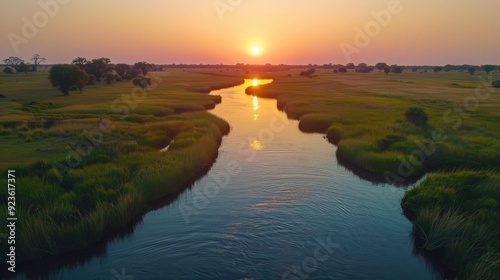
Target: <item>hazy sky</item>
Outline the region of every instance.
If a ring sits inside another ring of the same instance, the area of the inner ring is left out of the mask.
[[[154,63],[256,63],[289,64],[366,62],[372,64],[382,61],[392,64],[441,65],[448,64],[500,64],[500,38],[498,32],[500,25],[500,1],[494,0],[469,1],[465,0],[359,0],[355,1],[341,0],[151,0],[144,1],[110,0],[0,0],[0,52],[2,60],[9,56],[18,56],[26,60],[35,52],[47,58],[47,63],[67,63],[77,56],[89,58],[108,57],[115,63],[122,62],[131,63],[143,60]],[[52,3],[49,16],[39,3]],[[385,16],[380,24],[375,21],[374,12]],[[251,49],[255,47],[260,49],[260,55],[252,55]],[[367,29],[369,34],[360,35],[358,31]],[[352,54],[346,56],[343,48]]]

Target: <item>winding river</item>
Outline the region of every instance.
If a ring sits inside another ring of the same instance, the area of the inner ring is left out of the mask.
[[[248,86],[259,86],[272,80],[250,80],[239,86],[211,92],[222,96],[222,103],[210,112],[230,122],[232,132],[223,139],[218,158],[209,173],[173,200],[144,215],[134,228],[88,252],[86,256],[80,257],[76,254],[75,259],[40,273],[40,269],[33,268],[28,275],[56,279],[323,279],[439,279],[423,258],[413,251],[412,224],[403,216],[399,203],[405,189],[393,186],[365,181],[337,163],[336,148],[319,134],[308,134],[298,131],[298,121],[288,119],[284,113],[277,110],[276,101],[244,95]],[[18,278],[28,277],[24,274]]]

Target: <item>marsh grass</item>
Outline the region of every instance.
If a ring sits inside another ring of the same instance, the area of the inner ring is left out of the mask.
[[[212,96],[196,92],[185,87],[175,88],[167,82],[177,78],[162,73],[165,84],[160,83],[156,90],[150,92],[145,100],[134,105],[126,117],[110,113],[110,104],[123,93],[130,92],[130,85],[118,82],[108,86],[97,84],[86,89],[82,95],[77,94],[63,97],[51,88],[46,79],[47,73],[40,72],[20,78],[20,83],[13,83],[8,76],[2,86],[9,86],[9,97],[0,101],[0,130],[3,158],[0,169],[15,169],[19,178],[16,182],[17,215],[22,217],[17,228],[19,244],[16,251],[17,261],[31,260],[70,251],[82,249],[102,239],[111,232],[126,225],[146,210],[150,202],[182,189],[206,172],[216,158],[222,136],[229,133],[229,125],[223,120],[204,111],[221,102],[220,96]],[[103,115],[114,123],[115,130],[104,135],[103,141],[94,147],[90,154],[82,157],[81,162],[64,175],[61,183],[52,165],[57,162],[64,165],[68,149],[77,149],[78,143],[84,139],[82,131],[95,131]],[[198,79],[189,78],[191,85],[197,87],[215,87],[241,84],[240,78],[220,78],[215,82],[199,74]],[[4,193],[0,198],[0,214],[6,216],[6,198]],[[172,148],[165,152],[158,151],[171,143]],[[7,251],[7,243],[1,243],[1,251]]]
[[[440,250],[444,252],[448,265],[466,279],[494,279],[500,272],[499,250],[500,234],[500,183],[500,177],[497,170],[485,171],[468,171],[464,170],[447,173],[441,173],[430,175],[417,187],[407,192],[402,201],[402,206],[413,221],[417,235],[424,240],[424,249],[431,251]]]

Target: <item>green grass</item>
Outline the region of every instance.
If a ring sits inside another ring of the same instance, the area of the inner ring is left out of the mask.
[[[452,110],[454,104],[464,104],[464,99],[475,95],[475,88],[481,84],[477,76],[457,72],[441,73],[405,73],[397,75],[387,75],[376,72],[364,75],[349,73],[344,75],[334,74],[326,70],[317,70],[319,76],[311,79],[298,76],[299,70],[293,70],[292,77],[286,77],[287,72],[276,75],[272,84],[247,89],[247,93],[263,97],[276,98],[280,109],[282,109],[290,116],[300,120],[299,127],[304,131],[326,133],[329,140],[338,145],[338,154],[359,167],[374,171],[370,164],[361,164],[367,160],[384,164],[377,172],[387,172],[398,173],[398,165],[391,164],[398,154],[410,155],[417,147],[414,142],[432,138],[432,133],[437,129],[442,129],[447,137],[445,143],[436,143],[440,147],[431,155],[427,156],[423,166],[428,170],[451,170],[458,168],[480,169],[500,165],[500,131],[496,120],[500,117],[500,113],[497,109],[500,104],[500,96],[493,94],[486,100],[480,101],[478,108],[467,115],[452,114],[445,118],[444,113],[448,110]],[[411,107],[421,107],[429,117],[429,124],[423,127],[416,126],[406,120],[404,114]],[[386,146],[380,151],[365,148],[378,146],[391,134],[406,139]],[[342,142],[351,139],[367,142],[362,145],[357,141],[343,145]],[[458,122],[452,118],[460,117],[461,123],[457,130],[452,127]],[[417,167],[414,176],[423,175],[423,170]],[[361,161],[359,155],[369,150],[371,154],[365,154]],[[461,85],[458,89],[454,84]]]
[[[425,249],[431,251],[442,251],[449,266],[466,279],[495,279],[500,273],[500,176],[497,171],[457,171],[449,173],[437,173],[429,176],[417,187],[407,192],[402,201],[402,206],[413,221],[417,236],[423,240]]]
[[[0,100],[0,131],[2,158],[0,170],[16,169],[16,215],[21,218],[17,225],[18,240],[22,240],[16,248],[17,261],[31,260],[70,251],[82,249],[102,239],[110,232],[129,223],[144,211],[152,201],[181,190],[207,171],[216,158],[222,137],[229,132],[229,125],[224,121],[204,111],[221,102],[220,96],[212,96],[202,93],[200,89],[241,84],[243,80],[237,77],[217,77],[185,72],[178,71],[155,73],[156,86],[148,89],[146,94],[135,90],[130,82],[121,82],[110,85],[99,84],[85,88],[83,95],[73,91],[69,96],[63,96],[55,88],[51,88],[47,78],[48,72],[31,73],[17,77],[0,74],[0,90],[6,96]],[[79,150],[81,155],[75,165],[66,170],[54,168],[54,164],[68,167],[68,156]],[[6,217],[6,197],[4,193],[0,198],[0,214]],[[111,122],[111,127],[104,131],[100,125],[103,118]],[[90,133],[96,142],[91,144],[84,132]],[[168,152],[158,151],[170,144]],[[7,243],[1,243],[2,250],[6,250]],[[83,151],[82,147],[91,149]],[[182,83],[189,80],[189,84]]]

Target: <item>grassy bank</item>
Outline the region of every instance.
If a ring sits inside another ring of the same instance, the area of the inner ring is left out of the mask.
[[[0,168],[5,175],[7,169],[16,171],[16,217],[23,217],[17,223],[16,261],[23,261],[85,248],[90,244],[100,240],[113,230],[126,225],[145,210],[150,202],[182,189],[206,172],[216,158],[222,137],[229,132],[229,125],[224,121],[204,111],[221,102],[220,97],[199,93],[199,88],[208,87],[218,88],[223,85],[236,85],[244,82],[238,78],[209,78],[204,75],[188,74],[179,70],[165,73],[153,73],[153,86],[144,93],[125,82],[110,85],[98,84],[85,89],[84,94],[74,93],[64,97],[49,85],[46,72],[31,73],[25,76],[20,74],[19,81],[5,75],[1,77],[1,91],[7,97],[0,99],[0,133],[3,158]],[[4,192],[0,204],[0,215],[7,216],[7,200]],[[3,241],[0,246],[7,253],[7,244]],[[158,151],[167,146],[168,150],[164,152]]]
[[[427,179],[417,187],[407,192],[402,202],[402,207],[414,223],[416,235],[425,250],[439,255],[443,263],[458,273],[460,279],[496,279],[500,269],[499,202],[500,131],[498,123],[500,116],[500,98],[479,76],[460,72],[434,73],[407,73],[387,75],[375,72],[367,74],[361,73],[336,74],[320,69],[316,78],[300,77],[297,72],[275,76],[272,84],[247,89],[247,94],[277,99],[278,107],[294,118],[299,119],[299,126],[302,131],[325,133],[329,141],[337,145],[337,156],[352,165],[375,174],[384,174],[387,182],[398,184],[405,184],[429,171],[438,172]],[[429,122],[423,126],[417,126],[405,119],[405,112],[411,107],[421,107],[429,117]],[[495,73],[492,80],[500,79],[500,73]],[[480,100],[476,94],[476,88],[480,89]]]
[[[451,170],[458,168],[482,169],[500,165],[500,134],[496,120],[500,117],[500,113],[497,109],[500,104],[500,96],[492,94],[486,99],[479,101],[474,111],[456,110],[455,105],[463,106],[466,99],[475,96],[475,88],[482,85],[477,76],[459,72],[439,73],[404,73],[397,75],[387,75],[377,72],[366,74],[354,73],[334,74],[326,70],[318,70],[318,77],[310,78],[299,76],[297,71],[290,77],[283,73],[274,77],[275,81],[271,84],[247,89],[248,94],[277,99],[278,107],[292,117],[300,120],[299,126],[303,131],[325,133],[330,141],[338,145],[338,155],[356,165],[369,171],[377,173],[390,172],[406,179],[399,169],[401,161],[414,161],[415,156],[411,156],[412,152],[423,149],[417,144],[433,140],[433,134],[438,130],[442,137],[441,141],[433,141],[433,152],[425,155],[423,166],[415,164],[411,176],[421,176],[428,170]],[[406,109],[416,106],[422,108],[429,116],[429,123],[423,127],[416,126],[406,120],[404,116]],[[497,72],[492,80],[500,78]]]
[[[401,203],[409,216],[414,222],[416,236],[422,240],[424,249],[444,256],[445,264],[457,272],[465,279],[496,279],[500,273],[500,172],[488,171],[457,171],[449,173],[438,173],[431,175],[418,186],[407,192]]]

